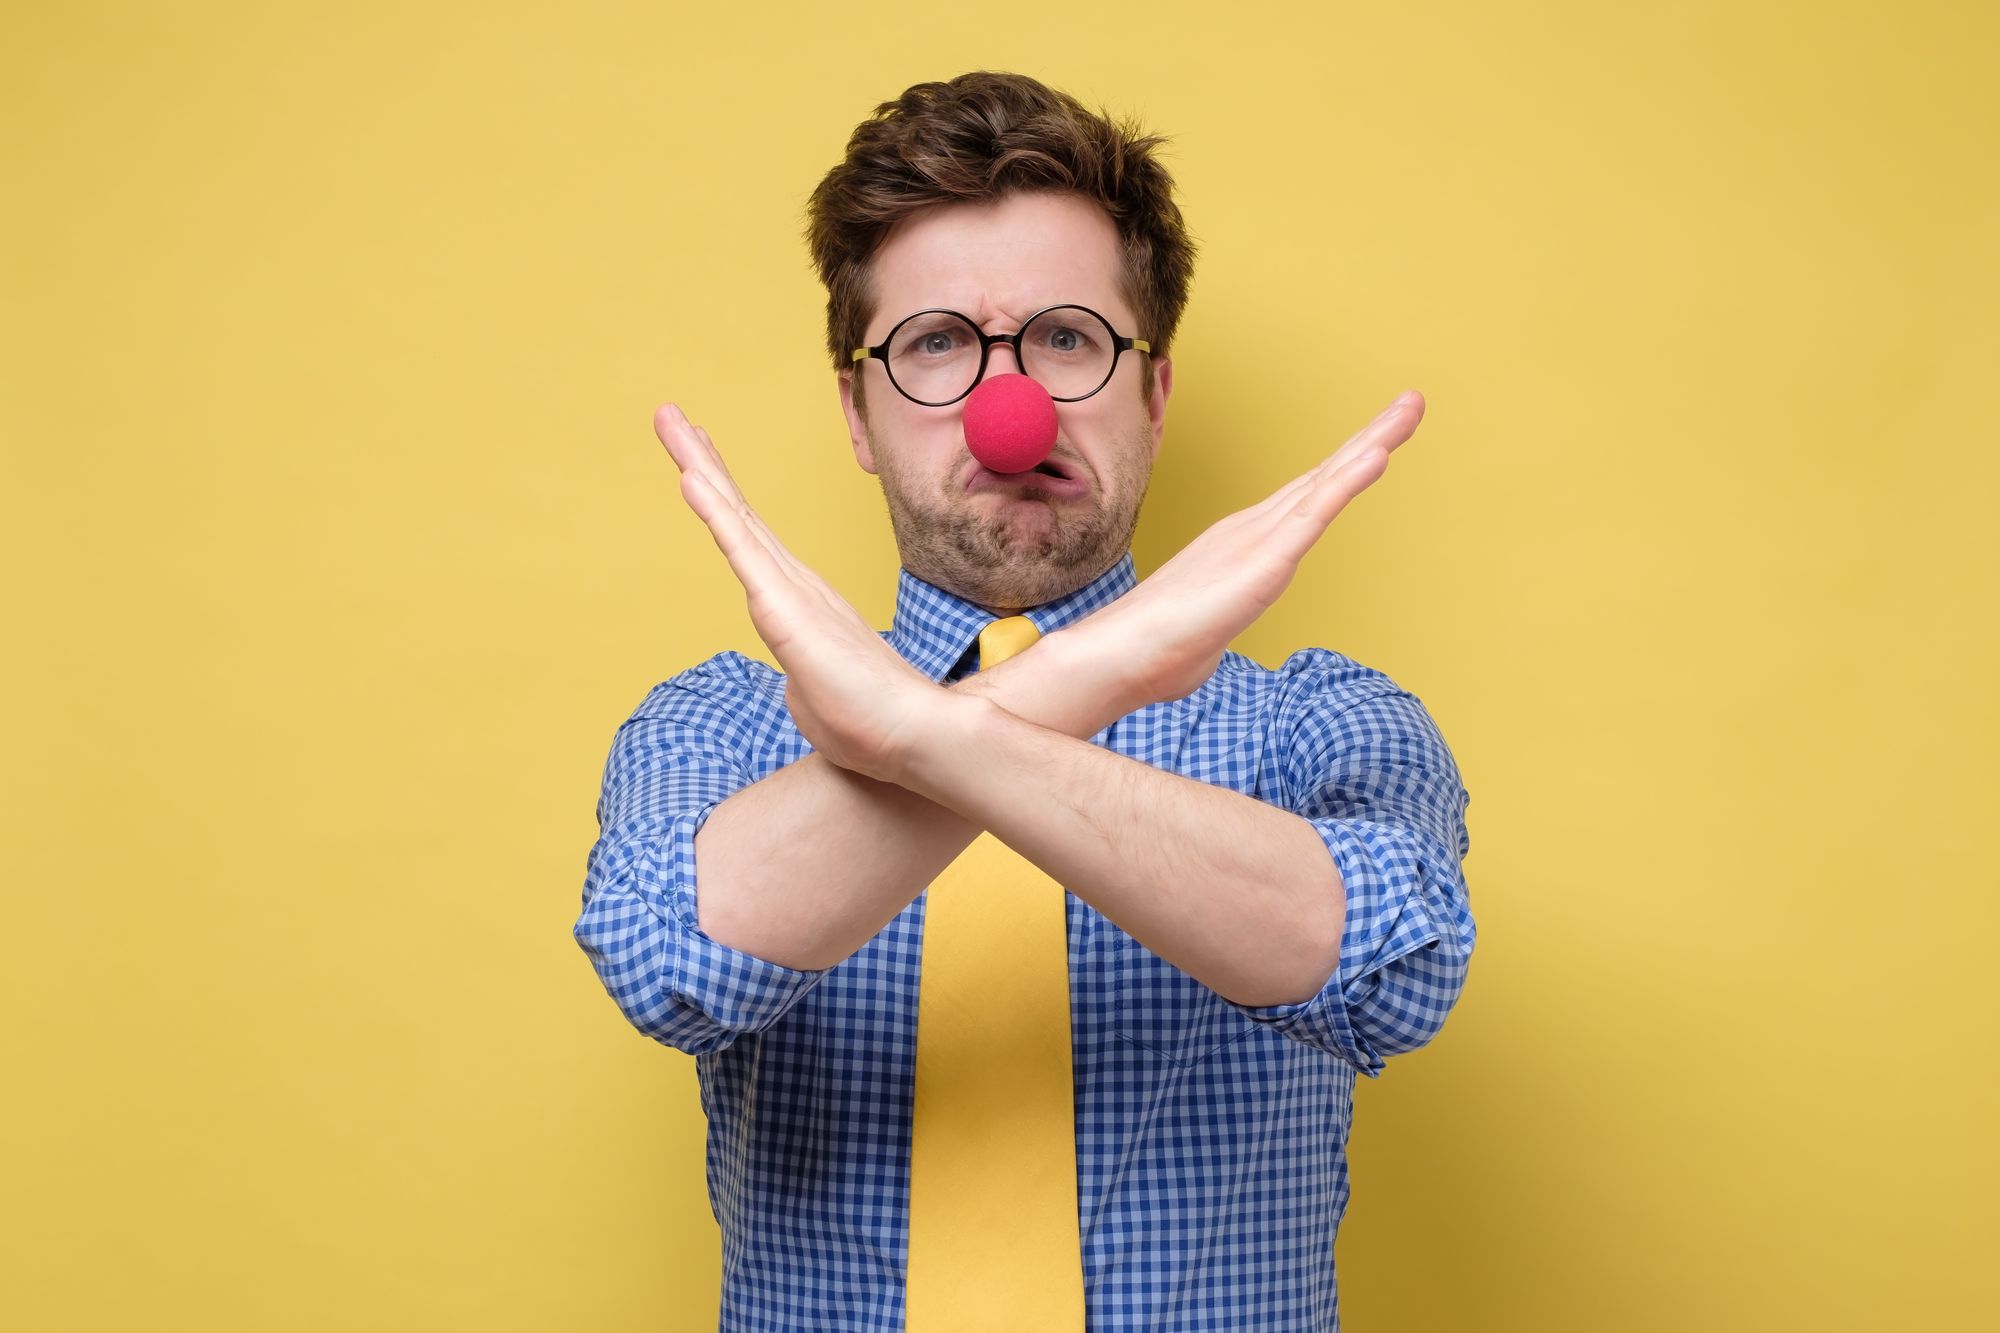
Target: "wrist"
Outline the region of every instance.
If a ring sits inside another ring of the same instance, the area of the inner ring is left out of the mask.
[[[1044,635],[1032,647],[1000,666],[967,677],[950,688],[959,696],[980,699],[1036,725],[1084,740],[1114,719],[1087,642],[1079,643],[1073,627]]]
[[[955,688],[936,691],[918,725],[911,730],[909,742],[898,750],[885,780],[947,808],[956,808],[947,797],[953,779],[965,770],[965,756],[978,751],[983,736],[1007,710],[984,693]]]
[[[1067,715],[1062,730],[1080,739],[1087,739],[1152,700],[1141,697],[1127,667],[1129,655],[1121,651],[1116,636],[1105,632],[1094,616],[1048,635],[1036,647],[1049,650],[1043,665]]]

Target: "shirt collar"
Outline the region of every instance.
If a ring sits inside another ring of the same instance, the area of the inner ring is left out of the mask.
[[[884,636],[898,653],[933,681],[944,681],[976,643],[979,632],[998,618],[979,606],[930,584],[903,567],[900,571],[894,625]],[[1131,590],[1137,584],[1133,557],[1129,549],[1117,562],[1086,585],[1052,601],[1023,611],[1043,636],[1077,622]]]

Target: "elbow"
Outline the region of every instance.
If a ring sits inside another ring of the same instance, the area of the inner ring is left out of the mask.
[[[606,929],[606,921],[586,913],[574,926],[571,934],[592,965],[608,995],[632,1028],[656,1042],[691,1055],[709,1054],[728,1046],[741,1034],[709,1020],[675,992],[671,984],[672,944],[658,931],[633,929],[644,923],[621,918],[616,928]]]
[[[1325,855],[1316,833],[1312,840],[1321,854],[1310,859],[1316,873],[1301,892],[1306,908],[1289,916],[1282,930],[1281,947],[1276,949],[1252,997],[1237,1002],[1257,1006],[1299,1005],[1311,1002],[1334,981],[1340,964],[1346,923],[1346,889],[1331,858]]]
[[[709,941],[669,911],[664,916],[625,891],[596,894],[571,932],[588,957],[606,990],[632,1027],[657,1042],[692,1055],[712,1054],[779,1021],[825,974],[788,969]]]
[[[1297,932],[1283,962],[1267,971],[1247,996],[1238,1000],[1242,1004],[1259,1007],[1303,1005],[1311,1002],[1330,986],[1336,977],[1340,955],[1339,932],[1336,924],[1329,942],[1316,930],[1306,926]]]
[[[1331,900],[1322,897],[1317,910],[1307,913],[1302,920],[1286,922],[1276,947],[1269,951],[1251,976],[1242,978],[1235,992],[1224,997],[1245,1007],[1266,1008],[1309,1004],[1333,983],[1340,963],[1344,916],[1337,893]]]
[[[1379,1058],[1408,1053],[1432,1043],[1461,999],[1469,969],[1470,942],[1443,938],[1409,954],[1376,978],[1370,994],[1353,1008],[1352,1024],[1356,1033]]]

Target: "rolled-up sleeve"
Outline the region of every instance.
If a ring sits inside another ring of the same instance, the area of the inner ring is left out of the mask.
[[[581,912],[572,932],[618,1007],[638,1030],[664,1044],[694,1054],[710,1053],[775,1022],[826,974],[794,970],[723,945],[705,935],[698,926],[695,837],[717,805],[754,779],[745,751],[749,736],[744,682],[728,679],[742,669],[714,659],[656,688],[613,738],[597,809],[600,834],[587,855]]]
[[[1470,799],[1443,736],[1417,697],[1391,686],[1355,701],[1353,687],[1314,689],[1309,676],[1286,709],[1281,731],[1289,739],[1279,764],[1288,789],[1288,806],[1317,830],[1345,886],[1346,910],[1339,964],[1324,988],[1307,1002],[1273,1006],[1236,1006],[1249,1017],[1341,1058],[1369,1077],[1378,1076],[1388,1056],[1418,1048],[1435,1037],[1463,991],[1476,936],[1462,864],[1470,845],[1465,815]]]

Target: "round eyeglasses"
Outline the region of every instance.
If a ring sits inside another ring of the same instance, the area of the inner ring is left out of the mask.
[[[1077,304],[1050,306],[1032,315],[1016,333],[988,335],[964,314],[944,309],[921,310],[898,323],[880,345],[852,349],[851,363],[872,359],[882,362],[893,387],[911,401],[923,406],[946,407],[967,396],[983,378],[993,345],[1011,345],[1021,372],[1038,381],[1056,402],[1075,402],[1095,394],[1110,381],[1120,355],[1127,349],[1151,355],[1150,342],[1116,334],[1104,316]]]

